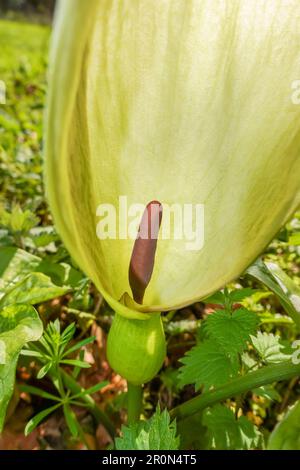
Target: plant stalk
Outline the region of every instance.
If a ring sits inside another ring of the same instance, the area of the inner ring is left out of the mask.
[[[293,364],[290,360],[282,363],[263,367],[260,369],[241,377],[236,378],[229,383],[215,389],[215,390],[206,392],[174,408],[170,413],[172,418],[183,419],[202,411],[206,407],[213,405],[221,401],[249,391],[256,388],[275,382],[289,379],[300,374],[300,364]]]
[[[143,393],[142,386],[140,385],[134,385],[128,382],[127,383],[128,390],[127,397],[127,407],[128,412],[127,419],[128,424],[132,424],[138,422],[139,420],[142,409],[142,403]]]

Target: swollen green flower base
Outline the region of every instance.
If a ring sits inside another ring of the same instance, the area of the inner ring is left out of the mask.
[[[166,343],[160,314],[151,314],[150,320],[132,320],[118,314],[116,314],[108,336],[107,349],[107,354],[108,360],[112,368],[129,382],[134,385],[140,385],[149,381],[157,374],[163,363],[166,353]]]

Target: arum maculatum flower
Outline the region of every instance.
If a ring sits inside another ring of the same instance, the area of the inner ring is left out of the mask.
[[[300,145],[300,107],[295,99],[297,82],[300,78],[300,0],[97,0],[61,0],[57,9],[52,43],[46,137],[46,181],[49,200],[57,227],[66,246],[77,263],[94,282],[116,313],[108,342],[108,357],[113,367],[133,384],[139,384],[152,378],[161,366],[165,353],[165,345],[160,312],[184,306],[207,296],[238,276],[260,253],[299,205]],[[145,211],[139,220],[140,228],[152,214],[158,231],[151,241],[126,237],[100,239],[97,234],[99,204],[111,204],[118,212],[120,197],[126,195],[128,204],[141,203]],[[164,206],[203,203],[205,240],[201,250],[186,250],[186,240],[174,237],[167,239],[158,236],[166,223]]]

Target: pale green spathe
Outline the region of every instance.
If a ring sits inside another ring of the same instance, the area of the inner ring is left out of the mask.
[[[134,240],[98,240],[96,208],[101,203],[118,204],[120,194],[128,196],[128,203],[147,203],[154,199],[166,204],[205,204],[205,245],[201,251],[186,251],[186,240],[159,240],[153,276],[146,292],[143,306],[132,305],[134,310],[161,311],[188,304],[209,294],[236,277],[255,259],[300,204],[300,106],[292,102],[292,83],[300,77],[300,5],[299,0],[62,0],[57,12],[51,53],[46,145],[46,181],[49,199],[56,224],[68,250],[114,308],[121,309],[116,303],[126,292],[131,295],[128,279],[128,268]]]

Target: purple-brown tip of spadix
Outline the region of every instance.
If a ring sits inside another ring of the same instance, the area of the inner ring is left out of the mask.
[[[157,245],[157,241],[161,223],[163,210],[162,205],[159,201],[151,201],[146,207],[141,220],[138,233],[133,248],[129,269],[129,281],[134,300],[138,303],[142,304],[145,292],[151,278],[154,266],[155,256]]]

